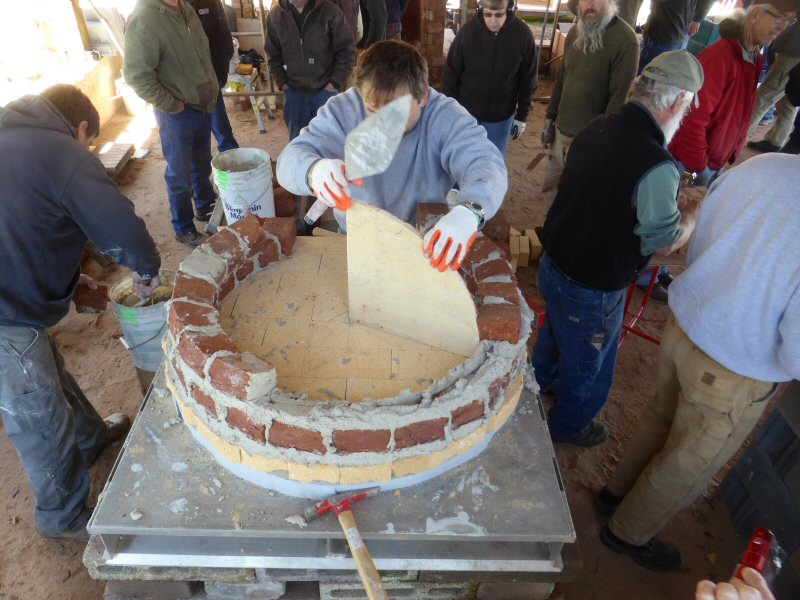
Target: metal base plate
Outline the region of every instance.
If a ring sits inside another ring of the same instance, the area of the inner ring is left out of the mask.
[[[181,420],[165,384],[163,371],[158,373],[107,483],[88,528],[103,541],[108,565],[197,567],[354,569],[345,538],[335,518],[320,518],[303,529],[286,518],[300,514],[312,501],[268,491],[240,478],[223,467],[195,439]],[[467,462],[419,485],[383,493],[356,506],[354,510],[363,537],[379,569],[414,569],[453,571],[559,571],[561,546],[575,541],[575,532],[540,404],[532,393],[524,391],[516,414],[498,431],[485,451]]]

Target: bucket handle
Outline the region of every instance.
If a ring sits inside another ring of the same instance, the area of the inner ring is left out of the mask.
[[[167,325],[166,321],[157,332],[150,338],[139,344],[135,346],[130,346],[124,338],[120,338],[123,343],[129,351],[134,350],[149,343],[155,339],[163,335],[163,332]]]

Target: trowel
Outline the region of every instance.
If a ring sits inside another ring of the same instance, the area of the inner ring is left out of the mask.
[[[392,101],[367,118],[348,134],[345,141],[345,163],[348,179],[352,181],[384,172],[390,165],[404,135],[411,108],[411,95],[407,94]],[[310,225],[317,221],[328,207],[318,198],[307,213],[304,219]]]

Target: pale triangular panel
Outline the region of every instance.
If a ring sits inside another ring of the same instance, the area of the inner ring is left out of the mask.
[[[478,346],[479,340],[475,304],[459,273],[449,270],[443,273],[433,268],[423,254],[421,237],[412,227],[379,208],[355,202],[347,212],[347,249],[349,312],[351,323],[359,322],[463,356],[470,356]]]

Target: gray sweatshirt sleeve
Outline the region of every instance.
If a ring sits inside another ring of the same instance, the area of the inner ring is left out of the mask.
[[[277,161],[276,173],[279,184],[291,193],[298,195],[312,195],[307,180],[308,172],[315,162],[322,158],[344,159],[344,148],[346,136],[356,123],[344,122],[346,111],[330,109],[341,104],[342,99],[339,95],[321,107],[315,117],[301,133],[284,148]]]
[[[508,185],[507,172],[503,158],[496,146],[488,140],[485,131],[469,113],[454,101],[450,100],[440,108],[441,114],[437,116],[436,121],[442,124],[443,140],[441,150],[441,166],[452,175],[459,187],[459,201],[475,201],[484,208],[486,221],[494,216],[502,204]]]

